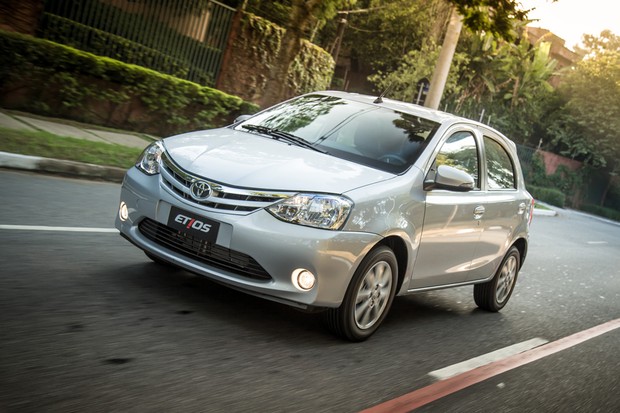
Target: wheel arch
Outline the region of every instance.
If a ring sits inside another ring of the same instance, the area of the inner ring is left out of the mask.
[[[397,236],[390,236],[383,239],[378,243],[377,243],[373,249],[379,246],[385,246],[391,249],[395,256],[397,261],[398,267],[398,278],[396,288],[396,292],[398,292],[402,286],[405,276],[407,268],[408,260],[408,254],[407,247],[405,241],[401,238]]]
[[[520,259],[519,268],[521,268],[525,260],[527,253],[528,247],[526,239],[522,238],[518,238],[512,245],[518,249],[520,255]]]

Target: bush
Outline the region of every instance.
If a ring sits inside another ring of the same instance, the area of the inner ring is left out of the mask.
[[[603,207],[597,205],[589,204],[585,204],[581,206],[581,210],[585,212],[591,213],[595,215],[610,219],[616,221],[620,221],[620,211],[609,208]]]
[[[528,190],[535,199],[561,208],[565,207],[566,197],[560,190],[552,188],[548,188],[540,187],[532,185],[528,185],[527,188]]]
[[[162,135],[223,125],[230,122],[241,113],[252,113],[257,110],[257,106],[244,102],[241,98],[229,95],[217,90],[134,65],[80,51],[70,47],[20,34],[0,31],[0,104],[6,107],[52,116],[63,117],[89,123]]]

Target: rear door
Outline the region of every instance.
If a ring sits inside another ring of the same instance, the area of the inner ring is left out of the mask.
[[[483,214],[480,221],[481,225],[480,240],[477,245],[471,265],[471,270],[468,276],[469,281],[485,279],[493,275],[505,253],[513,241],[515,232],[525,217],[528,205],[518,189],[519,185],[518,181],[519,177],[516,165],[516,151],[512,151],[507,141],[488,132],[483,135],[483,162],[481,170],[484,180],[482,187],[485,194],[485,202]]]

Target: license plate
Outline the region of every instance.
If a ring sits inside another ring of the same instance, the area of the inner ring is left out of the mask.
[[[211,243],[215,243],[219,227],[219,222],[180,209],[173,206],[171,209],[168,219],[168,226],[185,234]]]

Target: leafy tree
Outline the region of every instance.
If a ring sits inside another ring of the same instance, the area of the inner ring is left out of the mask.
[[[525,143],[533,137],[534,133],[532,126],[541,118],[552,95],[553,90],[547,79],[554,73],[555,63],[549,56],[550,44],[542,42],[532,47],[525,38],[516,44],[494,38],[489,34],[469,36],[467,48],[463,51],[469,56],[469,64],[460,72],[459,87],[455,93],[447,93],[447,101],[452,111],[473,117],[485,110],[486,120],[492,119],[492,123],[514,139]]]
[[[553,138],[553,143],[562,148],[562,154],[582,161],[593,168],[605,168],[609,173],[608,185],[601,195],[600,205],[604,204],[609,190],[620,170],[620,119],[618,115],[620,111],[620,37],[606,30],[597,37],[589,35],[584,37],[585,57],[574,69],[567,73],[559,89],[560,108],[550,118],[547,133]]]
[[[419,50],[412,50],[404,56],[398,67],[394,70],[388,72],[378,71],[376,74],[369,76],[369,80],[376,86],[378,90],[386,90],[389,86],[390,90],[389,95],[394,98],[405,101],[418,103],[418,97],[420,93],[418,82],[423,79],[430,79],[437,59],[439,54],[439,47],[434,43],[429,41]],[[455,95],[459,95],[462,89],[458,83],[460,73],[469,62],[468,56],[464,53],[456,53],[446,86],[446,92]]]
[[[599,37],[586,36],[586,57],[571,71],[567,73],[559,89],[559,95],[563,103],[560,111],[556,113],[549,126],[548,131],[555,143],[564,146],[563,154],[583,161],[595,167],[609,166],[613,169],[620,169],[620,164],[617,160],[620,156],[620,119],[618,115],[620,111],[620,38],[609,31],[603,31]]]
[[[473,31],[489,33],[495,37],[502,38],[506,40],[514,40],[518,34],[514,29],[514,21],[525,21],[527,18],[528,10],[523,10],[519,1],[515,0],[447,0],[456,6],[459,13],[463,18],[463,25]]]
[[[477,35],[470,33],[465,37],[462,47],[455,55],[445,88],[446,105],[450,111],[477,119],[484,109],[486,122],[491,118],[491,123],[514,139],[524,143],[534,138],[534,131],[532,125],[536,124],[543,115],[552,96],[552,88],[547,81],[554,71],[555,63],[549,56],[549,44],[542,43],[533,47],[523,38],[518,45],[497,39],[490,34]],[[419,50],[411,51],[404,57],[400,66],[395,70],[388,73],[379,72],[369,78],[381,91],[391,85],[390,96],[407,101],[416,101],[418,90],[417,82],[423,78],[430,79],[439,51],[439,47],[429,42]]]
[[[413,2],[409,0],[368,0],[357,2],[358,7],[364,11],[345,15],[348,22],[345,37],[345,46],[360,62],[376,70],[387,71],[395,70],[400,64],[403,57],[413,50],[420,50],[429,41],[436,43],[440,41],[440,37],[450,13],[450,6],[445,0],[420,0]],[[333,27],[327,27],[331,35],[335,36]]]

